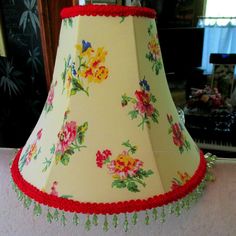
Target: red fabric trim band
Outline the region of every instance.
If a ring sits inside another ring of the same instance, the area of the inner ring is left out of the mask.
[[[87,214],[111,214],[128,213],[140,211],[162,206],[167,205],[167,204],[178,200],[184,197],[193,191],[201,182],[205,176],[206,170],[206,162],[203,152],[200,153],[200,163],[195,173],[189,181],[184,185],[172,191],[168,192],[164,194],[157,195],[144,200],[134,200],[112,203],[95,203],[83,202],[75,201],[70,199],[66,199],[51,195],[41,191],[23,179],[18,167],[18,163],[22,149],[17,154],[15,158],[11,167],[11,172],[13,180],[20,190],[29,197],[33,199],[39,203],[51,207],[66,211]]]
[[[125,6],[113,5],[87,5],[81,6],[77,5],[72,7],[62,9],[61,14],[61,18],[63,19],[78,16],[110,16],[114,17],[119,16],[117,17],[135,16],[153,18],[157,17],[156,16],[156,11],[148,8],[140,7]]]

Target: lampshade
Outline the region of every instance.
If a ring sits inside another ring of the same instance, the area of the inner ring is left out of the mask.
[[[27,207],[33,202],[36,215],[41,212],[41,204],[49,207],[48,220],[58,219],[59,213],[64,220],[65,212],[73,212],[75,224],[80,214],[87,214],[86,228],[90,228],[92,219],[97,225],[97,216],[105,215],[104,225],[107,230],[107,217],[112,217],[114,228],[118,223],[118,214],[125,214],[125,226],[131,213],[132,223],[136,224],[137,212],[146,211],[146,224],[151,213],[156,220],[159,207],[161,221],[163,222],[168,209],[178,215],[182,208],[188,208],[191,201],[200,195],[206,181],[207,166],[206,157],[198,148],[188,133],[179,117],[167,85],[155,21],[156,12],[150,9],[137,7],[87,5],[63,9],[61,13],[62,24],[52,84],[44,108],[37,124],[25,145],[17,154],[13,162],[11,170],[14,188]]]

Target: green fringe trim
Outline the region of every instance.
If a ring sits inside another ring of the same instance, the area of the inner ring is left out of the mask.
[[[183,210],[187,210],[201,197],[206,186],[209,181],[214,181],[215,178],[211,171],[210,171],[216,162],[216,156],[209,153],[208,152],[205,156],[207,163],[207,171],[205,177],[198,187],[191,193],[184,198],[177,201],[161,207],[155,208],[150,210],[146,210],[144,220],[144,224],[149,225],[152,221],[154,222],[158,221],[164,223],[166,219],[166,214],[174,214],[179,217]],[[31,199],[18,189],[18,188],[11,179],[11,182],[13,189],[16,193],[19,200],[22,201],[25,208],[29,210],[32,205],[35,217],[42,214],[42,208],[40,204],[36,202]],[[48,222],[51,223],[54,221],[56,222],[60,221],[63,226],[65,226],[67,222],[67,219],[64,211],[52,208],[48,208],[46,217]],[[105,233],[111,228],[116,229],[120,224],[119,215],[113,214],[115,215],[105,215],[102,223],[102,227]],[[130,227],[136,225],[138,221],[138,214],[139,213],[135,212],[131,214],[124,214],[124,220],[121,224],[125,232],[128,232]],[[93,226],[97,227],[99,224],[98,218],[99,219],[98,215],[94,214],[95,215],[87,215],[84,225],[85,230],[89,231]],[[79,214],[75,213],[72,220],[74,225],[79,226],[80,222]],[[130,216],[130,222],[128,221]]]

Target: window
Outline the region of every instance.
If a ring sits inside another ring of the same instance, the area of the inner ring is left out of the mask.
[[[207,74],[211,74],[213,69],[213,65],[209,61],[211,53],[218,53],[229,54],[236,53],[236,43],[235,45],[236,37],[236,0],[206,0],[206,12],[205,17],[199,19],[198,26],[205,29],[203,50],[202,67]],[[236,69],[235,74],[236,76]]]
[[[207,0],[206,8],[206,12],[205,16],[208,17],[231,17],[236,16],[236,10],[235,12],[236,6],[236,1],[234,0]]]

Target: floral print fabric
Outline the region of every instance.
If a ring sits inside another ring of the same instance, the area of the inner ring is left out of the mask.
[[[160,70],[161,70],[163,66],[162,67],[161,56],[161,51],[160,46],[158,42],[158,40],[157,33],[156,35],[154,31],[153,33],[153,25],[151,24],[148,29],[148,32],[150,40],[149,41],[147,46],[148,50],[148,54],[147,52],[146,57],[152,64],[152,70],[156,73],[154,74],[158,75]]]
[[[187,172],[181,173],[179,170],[178,173],[177,171],[178,177],[173,178],[171,186],[171,190],[175,190],[186,183],[190,180],[190,177],[188,173]]]
[[[88,123],[86,122],[80,126],[79,127],[75,121],[67,121],[66,122],[69,111],[68,110],[65,114],[64,118],[64,122],[62,127],[58,134],[58,142],[56,146],[55,154],[56,158],[56,164],[60,162],[64,165],[68,165],[69,162],[71,157],[75,152],[76,151],[80,151],[81,149],[87,147],[83,145],[86,131],[87,131],[88,127]]]
[[[62,72],[62,77],[64,88],[67,92],[67,96],[71,96],[77,94],[75,93],[83,92],[87,95],[89,95],[89,83],[100,83],[107,79],[109,74],[108,68],[104,64],[107,56],[107,52],[101,47],[95,50],[92,46],[90,42],[83,40],[81,44],[76,45],[76,50],[78,54],[78,66],[72,58],[70,54],[65,62],[65,66],[63,74]]]
[[[29,145],[24,153],[21,157],[19,163],[19,168],[21,172],[26,164],[27,167],[32,160],[32,159],[36,160],[41,151],[41,146],[39,149],[38,145],[38,141],[41,139],[42,135],[42,129],[40,129],[37,133],[37,135],[35,141],[30,145]]]
[[[167,118],[169,123],[171,127],[169,129],[169,134],[172,134],[173,143],[179,148],[179,152],[182,154],[184,151],[185,150],[187,151],[191,149],[190,143],[189,142],[186,138],[183,132],[184,130],[184,129],[183,125],[179,122],[178,123],[176,122],[174,123],[172,115],[169,115],[168,113]]]
[[[153,170],[143,170],[144,162],[138,159],[133,157],[133,155],[137,151],[137,147],[131,145],[129,141],[125,141],[122,145],[129,149],[125,150],[118,155],[114,160],[111,160],[112,153],[111,150],[107,149],[103,151],[97,151],[96,157],[96,161],[97,167],[102,168],[105,164],[113,179],[112,186],[119,189],[124,188],[128,189],[128,191],[133,192],[140,192],[140,186],[144,187],[147,185],[143,180],[153,174]]]
[[[130,97],[125,94],[122,96],[122,100],[121,103],[123,107],[127,106],[130,102],[133,106],[133,110],[131,110],[128,114],[130,115],[131,119],[136,119],[140,117],[141,121],[138,126],[144,128],[145,123],[146,124],[150,127],[150,121],[151,119],[154,123],[158,123],[159,112],[158,111],[154,106],[157,100],[155,96],[150,92],[150,87],[148,83],[144,78],[143,80],[141,80],[139,84],[141,88],[141,90],[136,90],[134,94],[135,98]]]
[[[50,88],[46,102],[44,107],[44,111],[47,113],[51,111],[52,111],[53,108],[54,94],[55,87],[57,86],[57,81],[53,84],[52,84],[51,88]]]
[[[58,182],[56,181],[54,181],[51,187],[50,195],[51,195],[63,198],[70,199],[68,198],[73,198],[73,196],[71,195],[59,195],[59,193],[57,189],[58,185]]]

